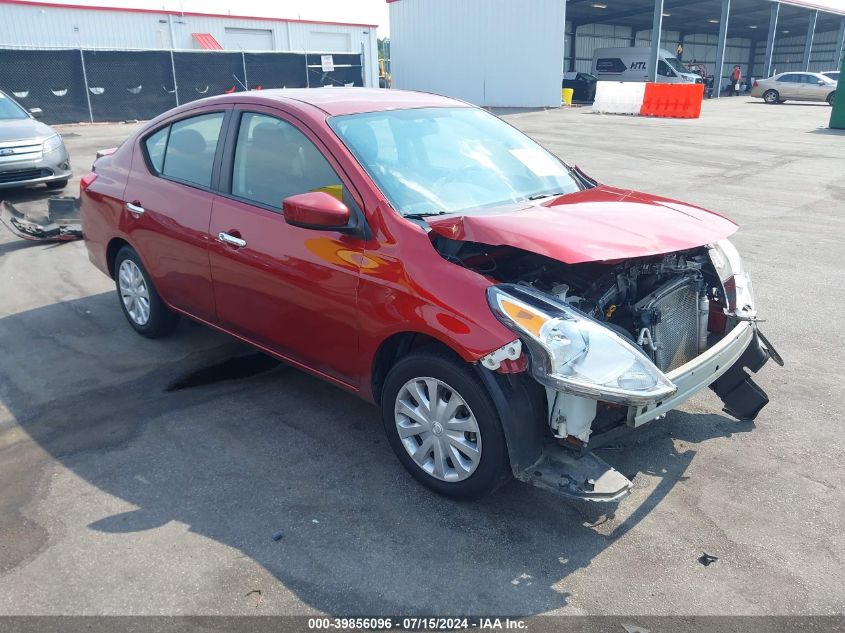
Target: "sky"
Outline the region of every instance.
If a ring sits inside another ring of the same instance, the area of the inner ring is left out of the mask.
[[[65,2],[77,5],[107,6],[127,8],[162,9],[177,11],[246,15],[313,20],[378,24],[378,38],[389,36],[388,19],[388,3],[384,0],[179,0],[65,0]]]

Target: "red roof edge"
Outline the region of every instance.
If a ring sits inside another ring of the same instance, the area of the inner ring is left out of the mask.
[[[0,4],[9,4],[39,7],[49,7],[69,9],[78,9],[100,11],[110,11],[140,13],[164,15],[207,17],[242,19],[262,20],[280,22],[314,24],[360,27],[377,28],[377,24],[352,23],[344,22],[311,20],[293,19],[263,16],[250,16],[246,15],[173,11],[172,10],[105,6],[95,6],[33,0],[0,0]]]

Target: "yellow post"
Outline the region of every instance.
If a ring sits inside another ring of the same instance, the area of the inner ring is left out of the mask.
[[[573,88],[563,88],[561,92],[562,94],[562,98],[563,102],[567,107],[571,106],[574,92]]]

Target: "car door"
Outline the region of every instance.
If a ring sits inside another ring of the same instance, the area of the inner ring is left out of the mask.
[[[214,195],[212,188],[217,175],[215,165],[222,150],[221,137],[232,106],[201,109],[168,122],[143,137],[136,148],[124,195],[125,205],[121,222],[130,242],[139,253],[159,293],[168,304],[209,322],[216,321],[215,305],[208,256],[208,232]]]
[[[813,101],[824,101],[829,93],[832,91],[831,85],[826,82],[815,75],[806,73],[801,75],[800,91],[802,100]]]
[[[782,99],[800,99],[800,80],[798,74],[785,74],[777,79],[775,87]]]
[[[222,326],[256,344],[346,384],[352,384],[357,366],[358,324],[356,303],[362,242],[358,237],[336,231],[302,228],[287,224],[282,214],[282,200],[291,195],[320,190],[341,199],[353,213],[361,211],[357,199],[334,158],[326,155],[316,135],[292,118],[273,108],[253,107],[235,111],[227,140],[220,194],[212,203],[210,261],[217,315]]]

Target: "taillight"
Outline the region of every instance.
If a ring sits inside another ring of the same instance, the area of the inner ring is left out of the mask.
[[[758,82],[755,80],[752,85],[752,87],[758,87]]]
[[[90,172],[82,177],[80,181],[80,192],[86,191],[91,184],[96,180],[97,176],[96,172]]]

